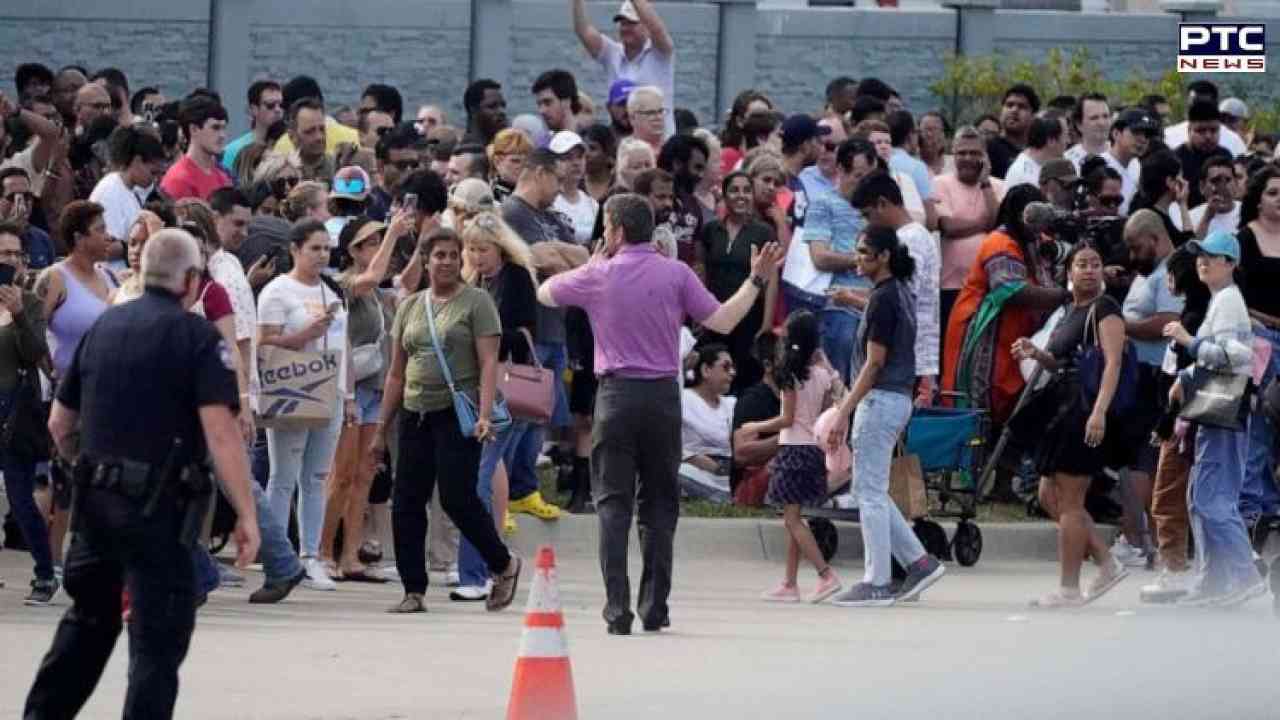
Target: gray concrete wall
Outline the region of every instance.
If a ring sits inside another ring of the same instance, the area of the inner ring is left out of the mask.
[[[949,11],[915,12],[872,9],[810,9],[790,11],[762,11],[758,14],[756,84],[787,109],[817,111],[823,107],[826,82],[837,76],[879,77],[899,89],[912,109],[927,109],[936,102],[927,88],[942,70],[944,60],[954,49],[955,14]]]
[[[454,124],[462,124],[461,95],[470,79],[489,75],[505,85],[512,115],[533,110],[529,87],[539,71],[559,66],[574,72],[583,88],[599,102],[606,93],[604,72],[584,52],[573,32],[566,0],[289,0],[103,0],[91,5],[83,0],[1,0],[0,5],[0,89],[9,91],[15,65],[35,59],[55,67],[75,62],[94,68],[115,65],[126,71],[135,87],[153,83],[172,96],[208,83],[223,92],[236,129],[243,127],[244,90],[253,79],[308,73],[317,77],[331,103],[354,103],[366,82],[382,81],[400,87],[409,113],[426,101],[445,105]],[[704,124],[718,124],[734,94],[751,86],[764,89],[788,110],[816,110],[822,105],[825,81],[839,74],[881,77],[899,89],[915,111],[938,105],[927,86],[940,74],[945,58],[960,46],[974,53],[1009,53],[1038,60],[1049,48],[1087,46],[1112,78],[1123,79],[1135,71],[1155,75],[1174,64],[1177,16],[1168,14],[1127,15],[1036,11],[968,11],[963,43],[957,43],[957,13],[954,9],[796,8],[757,7],[752,0],[708,0],[658,3],[677,43],[675,105],[692,109]],[[1271,76],[1215,76],[1227,93],[1248,93],[1253,101],[1280,96]],[[589,3],[589,14],[600,29],[611,33],[616,0]],[[1272,39],[1280,37],[1280,19],[1267,22]],[[1280,43],[1271,42],[1271,62],[1280,64]]]

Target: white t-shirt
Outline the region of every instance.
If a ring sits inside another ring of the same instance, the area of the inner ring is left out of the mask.
[[[570,203],[563,193],[558,195],[553,204],[553,209],[563,214],[570,219],[576,241],[583,246],[589,247],[599,207],[599,203],[585,191],[578,191],[579,198],[577,203]]]
[[[1231,212],[1221,215],[1216,215],[1210,221],[1208,232],[1222,231],[1232,233],[1237,232],[1240,217],[1241,203],[1236,201]],[[1173,224],[1178,230],[1191,232],[1195,231],[1207,210],[1207,203],[1202,204],[1188,211],[1192,227],[1186,228],[1182,227],[1181,212],[1177,211],[1176,203],[1170,206],[1170,217]]]
[[[1084,162],[1090,155],[1096,155],[1101,156],[1108,152],[1105,149],[1103,153],[1091,153],[1086,149],[1082,143],[1077,143],[1065,151],[1064,158],[1073,163],[1078,174]]]
[[[1220,126],[1219,146],[1228,150],[1235,157],[1246,154],[1247,148],[1242,138],[1232,130],[1224,125]],[[1170,150],[1174,150],[1188,141],[1189,123],[1185,121],[1166,128],[1164,134],[1166,147]]]
[[[340,302],[339,297],[323,282],[308,286],[287,275],[281,275],[269,282],[262,291],[258,300],[258,325],[281,326],[284,334],[297,333],[323,315],[329,305]],[[347,385],[347,310],[340,306],[328,328],[325,336],[311,341],[303,347],[303,351],[316,352],[326,349],[339,351],[340,356],[339,381],[339,391],[345,396],[350,390]]]
[[[1023,150],[1012,163],[1003,179],[1007,190],[1021,184],[1029,184],[1038,188],[1041,165],[1032,158],[1027,152]]]
[[[140,195],[141,188],[136,191],[128,187],[119,172],[110,172],[97,183],[88,199],[103,206],[107,233],[117,240],[127,240],[128,230],[142,209],[147,195]]]
[[[665,119],[664,138],[676,134],[673,111],[676,104],[674,93],[674,55],[664,55],[648,40],[635,60],[629,60],[620,42],[602,33],[602,48],[596,60],[604,69],[607,75],[607,85],[610,86],[619,79],[629,79],[639,86],[652,85],[658,87],[664,94]]]
[[[686,388],[682,392],[682,454],[684,459],[697,455],[732,456],[731,444],[732,420],[737,398],[730,396],[721,397],[717,408],[710,407],[694,390]]]
[[[917,189],[916,184],[909,175],[899,171],[890,170],[890,174],[899,187],[903,198],[903,205],[912,219],[917,222],[922,224],[926,223],[927,216],[921,195]]]

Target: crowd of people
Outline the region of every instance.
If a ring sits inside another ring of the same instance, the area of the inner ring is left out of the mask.
[[[66,469],[25,432],[73,359],[79,342],[105,308],[143,295],[138,261],[150,236],[178,227],[198,240],[208,267],[197,307],[230,347],[242,399],[239,422],[253,461],[266,583],[250,602],[279,602],[298,585],[329,592],[340,582],[402,583],[398,612],[423,612],[429,570],[447,573],[452,599],[505,607],[514,595],[522,561],[505,544],[521,513],[552,522],[566,510],[600,514],[609,631],[631,631],[625,536],[638,513],[646,565],[638,609],[647,631],[665,627],[678,496],[780,506],[792,544],[782,583],[763,599],[796,602],[801,557],[819,573],[810,601],[874,607],[915,599],[943,574],[888,495],[890,463],[915,408],[954,403],[979,408],[1015,438],[1009,466],[1033,465],[1040,507],[1060,525],[1061,586],[1034,601],[1040,607],[1074,607],[1098,598],[1151,558],[1161,570],[1143,599],[1236,606],[1268,592],[1252,553],[1250,529],[1280,513],[1275,427],[1263,395],[1280,364],[1280,223],[1280,177],[1275,137],[1248,130],[1248,107],[1202,79],[1189,85],[1186,118],[1174,118],[1160,95],[1123,107],[1098,92],[1043,101],[1029,85],[1012,85],[993,114],[953,129],[944,113],[907,108],[899,92],[878,78],[830,80],[823,107],[779,108],[764,89],[743,89],[716,130],[679,106],[673,71],[678,49],[651,1],[627,0],[615,15],[616,40],[591,25],[582,0],[571,2],[572,31],[609,78],[607,97],[589,98],[568,69],[548,69],[527,90],[476,79],[462,97],[465,118],[449,118],[439,97],[410,116],[397,88],[371,83],[351,109],[332,106],[313,77],[258,78],[247,91],[250,131],[231,140],[221,97],[205,87],[173,100],[115,70],[21,64],[12,99],[0,95],[0,439],[9,507],[36,565],[27,603],[46,606],[57,592],[67,521]],[[301,427],[273,421],[258,372],[270,352],[340,357],[324,422]],[[846,589],[819,552],[801,509],[826,503],[859,508],[868,561],[862,580]],[[1087,506],[1090,488],[1118,476],[1125,515],[1114,545],[1097,532]],[[551,370],[551,402],[537,414],[503,390],[515,365]],[[245,580],[198,548],[192,557],[204,592]],[[1201,414],[1208,387],[1236,402],[1235,423]],[[507,95],[526,92],[538,112],[508,119]],[[538,466],[551,462],[560,499],[544,497]],[[385,566],[379,539],[391,529],[396,563]],[[1099,570],[1082,588],[1081,567],[1089,558]],[[907,573],[891,582],[891,556]]]

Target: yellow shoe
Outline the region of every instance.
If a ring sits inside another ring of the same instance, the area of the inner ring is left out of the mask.
[[[508,511],[504,517],[504,521],[503,530],[506,535],[515,535],[518,531],[519,527],[515,518]]]
[[[561,514],[561,508],[544,501],[539,491],[535,491],[529,495],[518,500],[512,500],[509,505],[511,513],[525,513],[543,520],[558,520]]]

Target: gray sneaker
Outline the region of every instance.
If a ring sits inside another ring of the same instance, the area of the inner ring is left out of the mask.
[[[1212,605],[1216,607],[1233,608],[1241,606],[1256,598],[1263,597],[1268,593],[1268,587],[1265,580],[1259,577],[1256,581],[1230,591],[1220,596]]]
[[[889,585],[877,586],[864,582],[857,584],[849,590],[837,596],[832,600],[832,604],[843,607],[885,607],[893,605],[896,598]]]
[[[56,578],[45,580],[35,579],[31,581],[31,590],[24,600],[24,604],[28,606],[45,607],[51,604],[52,599],[59,589],[60,585]]]
[[[922,558],[907,569],[907,576],[904,580],[897,596],[898,601],[914,601],[928,588],[945,574],[946,567],[930,555],[925,554]]]
[[[233,569],[225,565],[219,564],[218,567],[221,587],[242,587],[246,581],[244,576]]]

